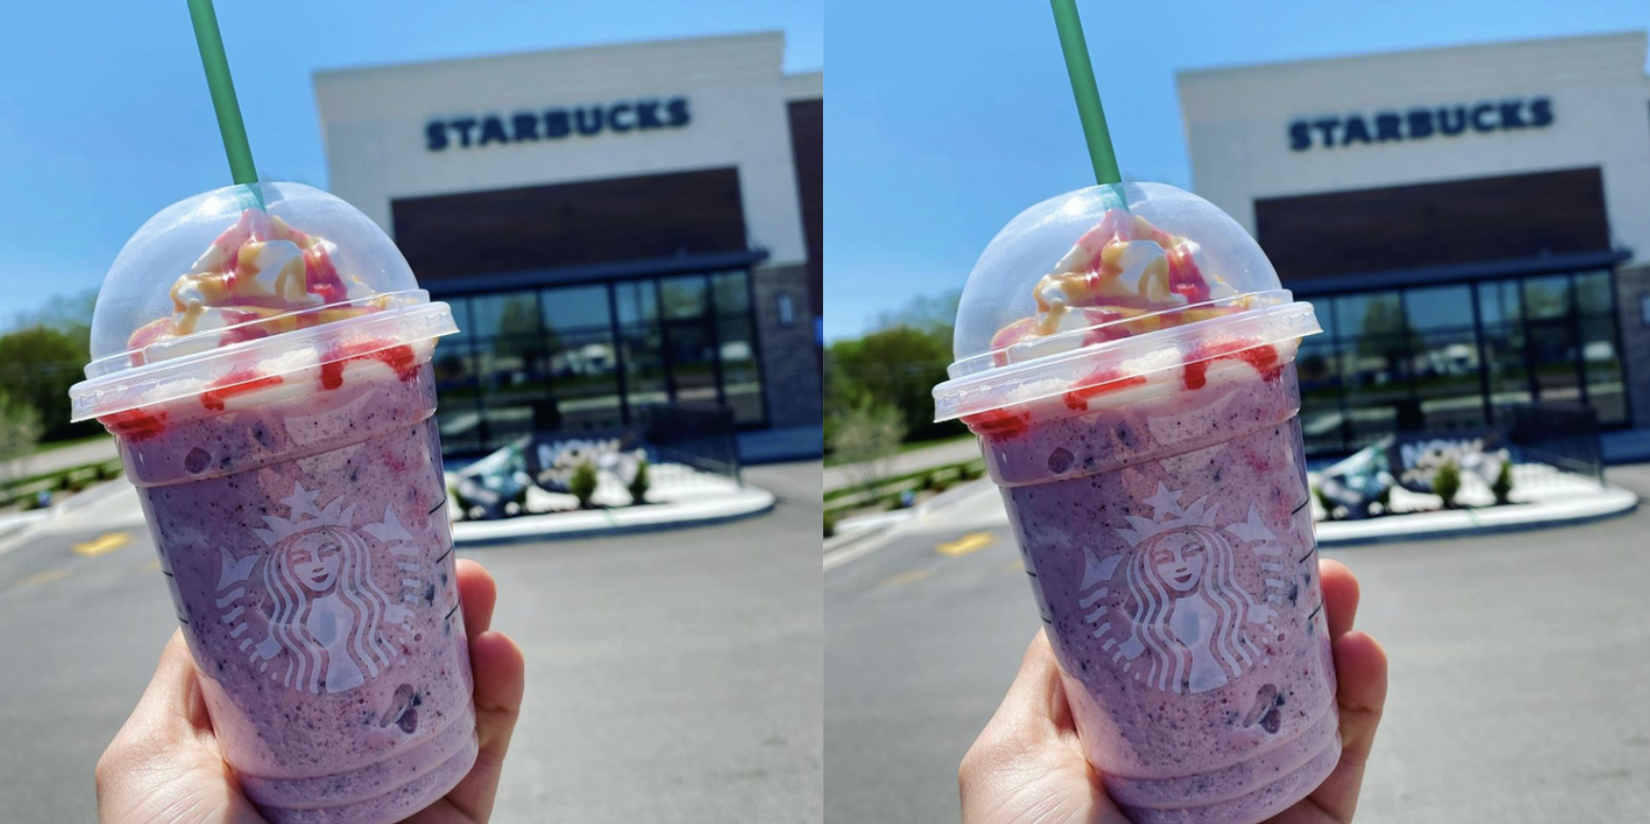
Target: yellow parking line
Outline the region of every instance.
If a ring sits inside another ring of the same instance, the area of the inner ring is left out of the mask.
[[[1013,573],[1021,573],[1025,572],[1025,568],[1023,562],[1020,560],[1016,560],[1004,566],[1003,571]]]
[[[916,569],[889,577],[878,584],[878,588],[902,585],[926,579],[934,575],[931,569]]]
[[[937,545],[936,552],[949,557],[957,557],[977,551],[991,544],[995,540],[989,532],[977,532],[965,535],[954,541]]]
[[[105,534],[94,540],[74,545],[72,550],[77,554],[88,557],[95,557],[104,555],[121,547],[130,542],[130,534],[126,532],[114,532]]]
[[[158,572],[162,570],[160,562],[158,558],[153,558],[145,566],[145,571]]]
[[[29,576],[18,581],[15,586],[19,588],[61,580],[69,575],[68,571],[60,569],[51,569]]]

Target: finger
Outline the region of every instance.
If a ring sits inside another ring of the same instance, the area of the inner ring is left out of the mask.
[[[477,733],[479,749],[475,764],[471,771],[445,798],[446,803],[413,820],[420,822],[486,821],[490,816],[502,772],[502,765],[519,715],[525,688],[525,664],[521,649],[507,636],[497,631],[471,636],[471,659],[474,676]],[[454,811],[462,817],[451,817]]]
[[[1324,598],[1330,638],[1337,639],[1349,631],[1353,626],[1360,598],[1360,591],[1356,577],[1342,562],[1330,559],[1321,559],[1319,565],[1322,593]]]
[[[1367,634],[1359,631],[1350,631],[1335,642],[1333,649],[1337,674],[1342,752],[1337,766],[1311,796],[1311,801],[1335,822],[1350,822],[1355,810],[1366,765],[1387,695],[1388,664],[1386,654],[1378,642]]]
[[[224,824],[265,824],[238,789],[234,777],[211,738],[211,726],[192,657],[180,631],[175,631],[161,653],[154,677],[127,721],[100,758],[94,771],[100,817],[102,821],[172,820],[179,809],[213,809]]]
[[[1089,764],[1076,737],[1056,657],[1044,632],[1038,632],[1027,649],[1017,675],[997,711],[964,757],[958,773],[962,818],[965,823],[1011,821],[1080,821],[1086,824],[1127,824],[1127,820],[1105,796],[1097,772]]]
[[[491,574],[478,562],[468,559],[458,559],[456,566],[460,599],[462,605],[466,630],[472,639],[489,631],[497,594],[496,584]]]

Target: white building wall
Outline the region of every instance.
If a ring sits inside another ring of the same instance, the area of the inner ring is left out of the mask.
[[[1196,191],[1234,216],[1254,233],[1254,199],[1590,166],[1601,166],[1613,244],[1632,248],[1638,260],[1650,260],[1650,81],[1645,74],[1646,34],[1630,33],[1495,44],[1179,73],[1178,86]],[[1307,152],[1290,150],[1287,128],[1295,120],[1447,106],[1542,96],[1551,97],[1555,121],[1547,128],[1431,137],[1421,140],[1325,148],[1317,141]]]
[[[768,249],[770,266],[806,261],[786,110],[788,79],[782,74],[783,34],[775,32],[542,52],[316,73],[315,84],[334,193],[355,205],[390,232],[393,198],[456,193],[731,166],[738,167],[750,245]],[[455,143],[439,153],[426,150],[425,127],[433,119],[494,114],[507,118],[513,112],[678,96],[688,97],[692,121],[683,128],[618,133],[463,148]]]

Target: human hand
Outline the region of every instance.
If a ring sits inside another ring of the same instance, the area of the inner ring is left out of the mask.
[[[104,824],[265,824],[265,820],[241,792],[213,731],[191,656],[179,629],[163,650],[157,671],[132,715],[100,758],[96,770],[99,817]],[[474,676],[479,753],[471,772],[446,796],[406,821],[417,824],[478,824],[489,819],[498,787],[503,761],[524,695],[524,662],[521,651],[507,635],[489,629],[497,594],[493,578],[479,563],[460,558],[456,569]]]
[[[963,759],[959,774],[963,824],[1050,824],[1072,822],[1091,824],[1128,824],[1128,820],[1106,795],[1098,773],[1088,762],[1078,739],[1055,656],[1044,632],[1040,631],[1029,646],[1017,677],[997,711]],[[1319,566],[1337,677],[1342,752],[1338,765],[1313,793],[1269,820],[1269,824],[1345,824],[1352,820],[1367,759],[1386,698],[1387,660],[1382,647],[1368,634],[1351,630],[1360,596],[1356,579],[1342,563],[1322,559]]]

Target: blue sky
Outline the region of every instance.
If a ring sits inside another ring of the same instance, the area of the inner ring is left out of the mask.
[[[1004,223],[1035,202],[1094,182],[1047,2],[1043,0],[892,3],[881,0],[827,0],[833,58],[826,105],[826,336],[836,338],[860,334],[883,312],[896,309],[915,296],[960,288],[980,251]],[[1650,29],[1650,4],[1640,0],[1580,0],[1512,3],[1498,0],[1309,3],[1278,0],[1204,0],[1148,3],[1078,0],[1123,175],[1186,187],[1192,184],[1173,78],[1177,70],[1505,40]]]
[[[56,295],[95,288],[127,237],[153,213],[180,199],[230,182],[184,0],[69,0],[8,2],[0,12],[0,324]],[[218,0],[219,20],[260,172],[267,179],[293,180],[325,187],[328,179],[311,84],[313,70],[559,47],[776,29],[787,33],[787,71],[824,68],[824,13],[821,0],[633,0],[624,4],[497,0],[289,0],[271,3]]]

